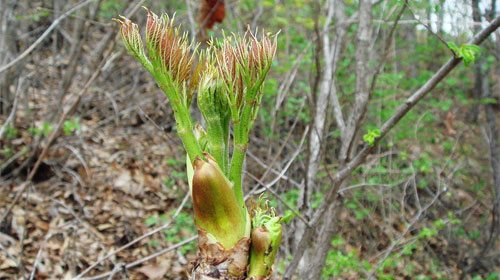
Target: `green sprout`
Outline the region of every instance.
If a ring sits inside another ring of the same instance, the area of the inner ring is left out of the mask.
[[[463,59],[465,67],[466,65],[467,67],[470,63],[474,63],[475,60],[475,56],[481,52],[481,50],[479,46],[475,45],[469,45],[465,44],[463,45],[459,48],[456,44],[452,42],[448,42],[448,47],[453,51],[455,56],[459,58]]]
[[[380,130],[378,129],[370,129],[364,136],[363,134],[363,139],[368,145],[373,146],[376,138],[380,137]]]
[[[250,265],[248,275],[248,279],[262,279],[272,273],[272,266],[275,260],[281,239],[282,235],[282,216],[276,216],[273,209],[268,207],[267,202],[263,202],[263,197],[260,197],[256,206],[254,205],[252,221],[252,230],[251,237],[252,241],[250,253]]]
[[[216,271],[240,279],[246,275],[250,248],[250,239],[255,237],[255,245],[264,237],[270,235],[270,243],[260,243],[266,248],[266,256],[263,260],[266,268],[259,270],[259,275],[266,275],[270,273],[281,237],[281,218],[267,214],[259,214],[262,218],[251,220],[243,198],[242,183],[242,174],[249,138],[249,134],[256,120],[263,94],[262,89],[266,76],[269,71],[276,52],[277,39],[271,40],[269,34],[262,33],[259,39],[249,30],[242,36],[225,36],[222,40],[212,41],[206,50],[200,51],[195,43],[178,27],[174,27],[174,19],[165,14],[160,17],[148,10],[145,44],[146,48],[140,35],[138,26],[125,17],[116,20],[121,26],[120,32],[127,51],[140,62],[152,75],[160,88],[166,95],[173,109],[177,127],[177,131],[187,153],[186,161],[187,177],[193,202],[195,221],[199,233],[200,264],[195,268],[200,271]],[[205,120],[206,128],[194,123],[190,114],[190,108],[193,97],[197,93],[198,106]],[[251,223],[254,223],[254,231],[251,235]],[[220,256],[220,260],[214,260],[214,255]]]

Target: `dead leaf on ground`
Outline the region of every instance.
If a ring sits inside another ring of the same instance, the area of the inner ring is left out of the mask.
[[[168,270],[169,265],[167,261],[165,260],[158,264],[151,264],[143,266],[137,270],[147,276],[150,279],[160,279],[165,275]]]

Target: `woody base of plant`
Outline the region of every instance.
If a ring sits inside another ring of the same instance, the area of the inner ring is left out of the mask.
[[[198,229],[198,233],[199,241],[198,240],[199,254],[198,259],[195,261],[191,277],[192,280],[219,279],[230,279],[232,280],[245,279],[245,275],[247,271],[248,259],[251,239],[247,237],[240,239],[231,249],[226,249],[219,243],[212,243],[208,237],[209,233],[201,229]]]

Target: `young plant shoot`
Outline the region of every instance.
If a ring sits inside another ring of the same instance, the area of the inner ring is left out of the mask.
[[[152,75],[160,88],[166,95],[173,109],[178,133],[187,152],[187,170],[194,211],[194,217],[199,236],[199,256],[192,271],[192,279],[270,279],[272,267],[281,238],[281,218],[262,206],[261,200],[252,211],[252,219],[244,202],[242,186],[242,173],[250,133],[258,113],[262,97],[262,86],[275,56],[277,40],[263,33],[259,39],[249,30],[242,36],[235,35],[212,42],[207,50],[199,51],[196,44],[188,39],[188,35],[180,31],[179,27],[174,27],[174,19],[165,14],[160,17],[148,10],[145,44],[145,50],[138,26],[125,17],[118,21],[121,26],[121,35],[127,51],[138,60]],[[189,110],[195,93],[198,94],[198,106],[206,122],[206,128],[193,123]],[[233,132],[231,141],[230,131],[231,127]]]

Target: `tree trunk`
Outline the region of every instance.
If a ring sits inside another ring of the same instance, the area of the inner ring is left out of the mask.
[[[465,268],[459,279],[463,279],[468,275],[472,273],[479,264],[486,259],[489,251],[494,248],[500,234],[500,146],[499,139],[500,131],[497,119],[497,114],[494,103],[487,103],[482,105],[485,117],[485,123],[484,125],[486,132],[485,138],[489,148],[489,156],[492,175],[492,181],[491,192],[492,196],[491,223],[489,230],[488,236],[481,251],[475,256],[473,262]],[[473,97],[478,101],[481,99],[489,99],[499,101],[499,97],[494,95],[500,88],[500,83],[497,83],[491,90],[488,79],[489,69],[484,70],[484,59],[480,57],[476,60],[475,67],[475,83],[473,91]],[[473,122],[478,122],[480,111],[480,102],[476,102],[469,113]],[[474,22],[481,22],[481,17],[479,13],[479,0],[473,0],[473,16]],[[500,66],[498,59],[496,66],[492,70],[496,78],[500,73]],[[495,1],[492,1],[491,17],[493,18],[495,7]],[[476,33],[480,29],[478,25],[474,25]],[[497,41],[496,48],[500,52],[500,45]]]
[[[14,23],[13,22],[15,1],[0,1],[0,65],[5,65],[16,56],[13,52],[15,49],[15,40],[9,39],[9,38],[16,38],[15,33]],[[11,85],[15,84],[18,76],[16,72],[18,72],[17,67],[0,73],[0,114],[4,114],[8,113],[10,108],[13,97],[10,88]]]
[[[343,166],[349,157],[349,154],[356,150],[356,137],[357,131],[363,119],[369,99],[370,73],[368,66],[368,62],[370,58],[369,44],[372,39],[372,5],[370,1],[360,1],[359,14],[359,23],[357,33],[356,66],[356,90],[355,103],[346,124],[341,131],[341,139],[340,162]],[[335,226],[343,204],[340,196],[336,203],[329,205],[321,227],[316,245],[315,255],[308,264],[309,271],[302,271],[302,279],[306,279],[311,280],[320,278],[330,246],[330,243],[335,234]],[[346,185],[349,181],[348,177],[342,182],[341,187]]]
[[[357,35],[356,55],[355,59],[356,63],[355,71],[356,75],[355,94],[355,102],[346,123],[346,127],[341,136],[341,146],[339,159],[342,164],[348,161],[350,152],[353,150],[354,140],[357,132],[365,114],[370,95],[369,89],[370,85],[370,75],[369,66],[370,52],[369,48],[372,37],[372,6],[371,1],[360,1],[359,8],[359,21]]]
[[[316,179],[322,155],[321,154],[324,143],[325,127],[328,121],[327,115],[330,111],[328,107],[333,106],[334,111],[339,129],[343,128],[342,114],[338,100],[334,81],[333,77],[336,71],[340,54],[346,33],[347,28],[346,24],[342,24],[345,20],[345,6],[343,1],[335,0],[328,0],[327,5],[327,19],[322,28],[322,37],[317,39],[322,41],[322,54],[325,62],[324,69],[319,82],[319,90],[314,107],[315,107],[312,127],[309,139],[308,163],[307,167],[306,182],[301,192],[299,201],[300,211],[310,216],[312,209],[310,206],[310,200],[313,193],[318,190],[316,183]],[[297,221],[294,245],[296,246],[300,240],[306,225],[299,221]],[[333,43],[330,39],[328,30],[335,15],[336,22],[340,24],[336,29]],[[304,260],[300,264],[299,271],[309,271],[310,267],[309,254],[306,253]]]
[[[339,196],[335,203],[332,203],[327,211],[326,216],[320,230],[318,238],[316,242],[316,246],[315,253],[310,262],[309,270],[302,271],[302,275],[301,279],[308,280],[316,280],[321,279],[321,276],[330,247],[331,242],[336,232],[336,226],[338,223],[340,215],[342,208],[343,198]],[[346,185],[342,184],[341,187]]]

